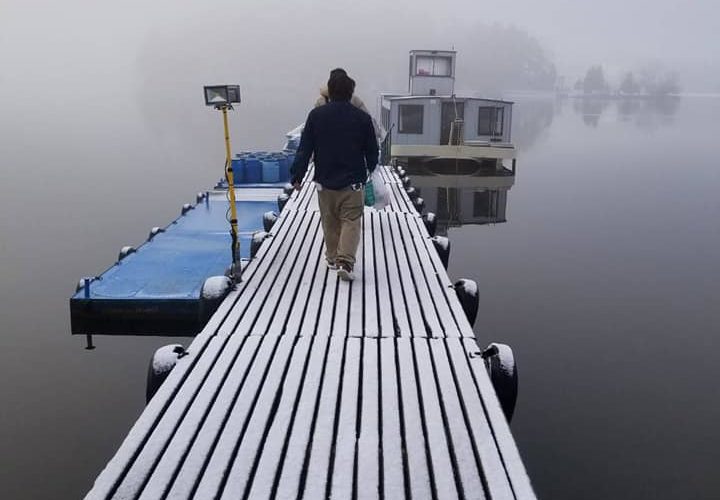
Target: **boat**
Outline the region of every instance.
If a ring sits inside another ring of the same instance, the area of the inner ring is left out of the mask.
[[[455,95],[456,51],[430,50],[411,50],[409,56],[408,94],[382,93],[379,98],[379,105],[382,125],[388,132],[382,145],[383,160],[387,163],[408,167],[411,163],[448,160],[479,163],[487,169],[501,170],[505,168],[503,160],[513,160],[513,172],[516,149],[511,140],[512,112],[513,101]]]

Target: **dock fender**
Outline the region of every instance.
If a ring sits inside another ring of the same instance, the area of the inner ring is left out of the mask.
[[[87,288],[86,292],[89,292],[89,287],[92,282],[99,279],[98,277],[88,276],[84,277],[82,277],[78,282],[76,286],[76,293],[82,290]]]
[[[201,287],[199,310],[200,322],[204,325],[216,311],[220,304],[232,289],[232,280],[227,276],[213,276],[206,279]]]
[[[413,187],[408,187],[406,190],[408,197],[413,201],[419,197],[419,193],[418,190]]]
[[[266,232],[270,232],[271,229],[277,220],[278,218],[278,214],[272,211],[268,211],[263,214],[263,227]]]
[[[118,261],[122,260],[129,255],[133,253],[135,253],[136,249],[134,247],[130,246],[125,246],[123,247],[122,247],[118,255]]]
[[[206,192],[198,192],[196,196],[196,203],[200,203],[206,198],[207,194]]]
[[[447,269],[449,263],[450,245],[450,241],[447,237],[439,236],[435,236],[431,238],[431,240],[436,250],[445,269]]]
[[[482,353],[481,355],[485,363],[493,386],[504,413],[508,422],[510,422],[512,418],[516,404],[518,391],[518,379],[517,370],[512,349],[508,345],[499,343],[491,343]]]
[[[195,208],[194,207],[194,206],[188,203],[187,203],[183,205],[181,211],[181,215],[185,215],[187,212]]]
[[[421,197],[417,197],[413,202],[415,208],[420,215],[423,211],[425,207],[425,203],[423,198]]]
[[[470,325],[474,325],[477,315],[479,304],[479,296],[477,283],[473,280],[469,279],[459,279],[454,285],[455,292]]]
[[[405,189],[409,189],[411,186],[411,181],[409,176],[403,176],[402,178],[401,176],[401,181]]]
[[[263,242],[270,235],[264,231],[257,231],[252,234],[250,250],[250,259],[254,258],[261,246]]]
[[[396,166],[396,171],[399,177],[401,178],[405,178],[407,174],[404,168],[400,166]]]
[[[422,216],[422,219],[426,229],[431,237],[433,237],[436,235],[437,223],[437,219],[436,214],[432,212],[428,212],[428,213]]]
[[[180,358],[187,354],[183,346],[179,344],[172,344],[161,347],[155,351],[149,363],[146,387],[146,402],[149,402],[165,380]]]
[[[160,233],[166,232],[165,231],[165,229],[160,227],[156,227],[158,226],[151,228],[149,235],[148,236],[148,240],[150,240],[155,236]]]
[[[282,211],[286,204],[289,199],[289,195],[284,193],[279,195],[277,199],[278,207],[279,211]]]

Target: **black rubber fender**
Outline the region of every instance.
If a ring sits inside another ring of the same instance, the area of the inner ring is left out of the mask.
[[[146,387],[146,402],[149,403],[152,398],[175,366],[178,359],[187,354],[183,346],[179,344],[170,344],[157,349],[151,358],[148,368]]]
[[[284,193],[279,195],[277,199],[278,207],[279,211],[283,210],[286,204],[289,199],[289,195],[288,195]]]
[[[436,250],[445,269],[448,269],[450,250],[450,241],[447,237],[441,236],[435,236],[431,238],[431,240]]]
[[[497,343],[491,343],[482,353],[491,381],[503,411],[508,422],[511,421],[516,406],[518,391],[518,374],[513,352],[509,345]]]
[[[473,280],[469,279],[459,279],[454,285],[455,292],[468,321],[473,326],[477,317],[479,302],[479,296],[477,283]]]
[[[131,246],[125,246],[123,247],[122,247],[118,255],[118,261],[122,260],[129,255],[136,252],[135,248]]]
[[[253,233],[251,240],[250,253],[250,258],[253,259],[257,253],[261,246],[263,242],[269,235],[266,231],[257,231]]]
[[[422,216],[422,219],[426,229],[431,237],[433,237],[436,235],[437,225],[437,219],[436,214],[432,212],[429,212]]]
[[[263,214],[263,227],[265,232],[269,232],[277,220],[278,218],[278,214],[272,211],[268,211]]]

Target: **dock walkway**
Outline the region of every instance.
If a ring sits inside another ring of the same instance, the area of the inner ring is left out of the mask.
[[[293,194],[235,290],[231,292],[156,393],[111,461],[98,477],[87,498],[200,498],[296,498],[531,499],[535,496],[475,342],[473,333],[423,222],[394,173],[382,167],[392,200],[384,211],[366,209],[354,283],[341,282],[324,264],[322,232],[313,184],[307,181],[300,192]]]

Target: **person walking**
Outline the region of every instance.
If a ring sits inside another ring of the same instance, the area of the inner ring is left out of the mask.
[[[314,155],[314,180],[317,186],[318,201],[326,248],[326,259],[328,267],[336,269],[340,278],[346,281],[353,281],[355,257],[361,234],[361,219],[364,207],[364,185],[368,176],[377,166],[378,148],[372,121],[369,115],[351,104],[354,82],[345,74],[335,74],[328,81],[329,100],[327,104],[313,109],[308,115],[294,162],[290,170],[292,183],[296,189],[300,189],[300,184],[307,171],[309,160]]]
[[[376,121],[369,111],[361,98],[354,93],[355,89],[355,82],[347,73],[343,68],[336,68],[330,71],[330,79],[336,76],[345,76],[349,78],[352,83],[353,90],[353,94],[350,100],[351,104],[362,111],[370,115],[372,122],[376,138],[378,142],[382,142],[385,136],[385,131]],[[328,86],[326,85],[320,89],[320,95],[317,99],[314,106],[316,108],[324,105],[330,102]]]

